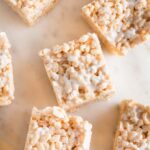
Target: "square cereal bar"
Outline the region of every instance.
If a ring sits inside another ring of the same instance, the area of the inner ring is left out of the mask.
[[[27,24],[32,25],[35,23],[38,18],[46,14],[49,10],[53,8],[58,0],[5,0],[13,9],[15,11],[20,15]]]
[[[11,56],[9,52],[9,50],[11,47],[9,42],[5,33],[1,32],[0,35],[0,106],[5,105],[7,105],[11,103],[14,98],[14,89],[13,76],[12,65]]]
[[[71,41],[62,45],[58,45],[51,49],[45,49],[40,52],[40,56],[43,58],[45,67],[53,87],[59,105],[65,109],[71,111],[77,107],[86,103],[97,100],[105,100],[109,98],[114,92],[109,76],[107,72],[104,58],[99,41],[96,34],[89,33],[84,35],[78,40]]]
[[[122,55],[126,54],[128,51],[130,49],[136,45],[139,44],[144,41],[149,37],[150,33],[150,0],[96,0],[82,8],[82,14],[83,16],[99,36],[106,48],[108,50],[112,53]]]
[[[27,142],[26,140],[25,150],[89,150],[90,146],[91,137],[92,131],[91,133],[92,126],[89,122],[85,121],[80,117],[67,115],[65,111],[61,108],[57,107],[53,106],[55,107],[48,107],[42,110],[39,110],[35,108],[33,108],[29,129],[27,136]]]
[[[120,118],[118,127],[116,133],[115,141],[114,146],[114,150],[150,150],[150,106],[145,106],[137,103],[131,100],[125,100],[127,101],[123,101],[120,106]]]

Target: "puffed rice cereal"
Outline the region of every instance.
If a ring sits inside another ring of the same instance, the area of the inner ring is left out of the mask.
[[[96,0],[83,7],[82,10],[83,17],[84,17],[99,36],[106,48],[108,50],[112,53],[122,55],[126,54],[129,50],[130,49],[136,45],[139,44],[144,41],[149,37],[150,33],[150,0]]]
[[[119,124],[116,133],[115,141],[114,146],[114,150],[150,150],[150,106],[147,106],[147,107],[137,103],[131,100],[125,100],[127,101],[123,101],[120,106],[120,115]]]
[[[53,8],[58,0],[5,0],[13,9],[15,11],[19,14],[28,25],[33,25],[39,17],[43,16],[44,15],[48,12],[49,12],[49,10]]]
[[[11,56],[9,52],[10,48],[11,48],[11,46],[9,42],[5,33],[3,32],[1,32],[0,35],[0,106],[5,105],[7,105],[11,103],[14,98],[14,89],[13,76],[12,63]]]
[[[114,89],[113,89],[111,81],[106,69],[106,66],[104,58],[98,38],[95,34],[89,33],[84,35],[78,40],[71,41],[62,45],[58,45],[51,49],[44,49],[40,52],[40,56],[43,58],[45,67],[53,87],[59,105],[66,110],[72,111],[79,106],[92,101],[99,100],[106,100],[111,97],[114,93]]]
[[[62,108],[57,107],[53,106],[55,107],[48,107],[42,110],[38,110],[37,108],[33,108],[32,113],[30,124],[25,147],[25,150],[89,150],[90,146],[91,137],[92,131],[91,133],[92,126],[88,121],[84,121],[81,117],[68,115],[66,113]]]

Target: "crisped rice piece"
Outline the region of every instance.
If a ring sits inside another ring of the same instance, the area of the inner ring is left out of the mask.
[[[9,52],[10,48],[11,48],[11,46],[9,42],[5,33],[1,32],[0,35],[0,106],[5,105],[7,105],[11,103],[14,98],[14,89],[13,74],[12,63],[11,56]]]
[[[81,117],[68,115],[66,113],[62,108],[57,107],[53,106],[55,107],[48,107],[42,110],[37,110],[39,109],[33,108],[33,109],[28,132],[27,137],[25,148],[25,150],[89,150],[90,146],[91,137],[92,131],[91,133],[92,126],[88,121],[84,121]]]
[[[116,133],[114,146],[114,150],[150,150],[150,106],[145,106],[135,102],[131,100],[125,100],[127,101],[123,101],[120,106],[120,117],[118,127]]]
[[[33,25],[39,18],[40,17],[44,15],[50,11],[48,10],[50,10],[54,7],[58,0],[5,0],[13,9],[13,10],[19,14],[28,25]]]
[[[99,36],[104,45],[105,45],[106,49],[112,53],[122,55],[126,54],[131,48],[139,44],[149,38],[150,32],[150,0],[96,0],[82,8],[82,12],[83,16]]]
[[[78,40],[71,41],[62,45],[58,45],[51,49],[45,49],[40,52],[40,56],[43,58],[45,67],[53,87],[59,105],[66,110],[72,111],[79,106],[97,100],[106,100],[111,97],[114,93],[114,89],[113,89],[111,81],[106,69],[106,65],[99,41],[96,34],[89,33],[84,35]]]

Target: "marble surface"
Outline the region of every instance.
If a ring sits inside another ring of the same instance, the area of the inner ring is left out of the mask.
[[[44,69],[43,64],[38,55],[39,50],[43,48],[50,47],[56,44],[60,44],[63,42],[77,38],[81,35],[88,32],[92,32],[92,31],[80,15],[80,8],[91,0],[61,0],[60,2],[53,11],[39,21],[35,26],[31,27],[26,26],[18,16],[1,0],[0,1],[0,32],[3,31],[7,33],[12,46],[12,51],[14,71],[15,87],[16,90],[15,95],[15,100],[12,105],[5,107],[0,107],[0,150],[23,150],[25,142],[29,121],[31,110],[34,105],[39,108],[43,108],[49,106],[57,105],[55,97]],[[123,57],[112,56],[105,52],[105,56],[112,79],[117,92],[115,96],[108,102],[99,102],[85,106],[74,113],[80,115],[91,122],[93,125],[93,133],[91,145],[91,150],[111,150],[113,145],[113,140],[118,114],[117,106],[122,99],[131,98],[136,100],[144,104],[150,104],[150,41],[147,41],[146,43],[132,50],[127,56]]]

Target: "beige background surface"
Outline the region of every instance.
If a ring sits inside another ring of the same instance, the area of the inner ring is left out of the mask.
[[[0,107],[0,150],[23,150],[27,132],[31,110],[34,105],[39,108],[43,108],[49,106],[57,105],[56,100],[45,71],[41,60],[38,55],[39,50],[43,48],[50,47],[56,44],[60,44],[65,41],[72,40],[90,31],[92,31],[80,15],[80,8],[91,0],[63,0],[57,5],[53,11],[39,21],[35,26],[31,27],[26,26],[18,16],[1,0],[0,1],[0,32],[3,31],[7,33],[12,46],[12,51],[14,70],[15,87],[16,91],[15,94],[15,100],[12,105],[5,107]],[[130,52],[126,57],[120,57],[112,56],[106,53],[105,54],[106,59],[114,85],[116,88],[117,93],[109,102],[99,102],[92,104],[83,107],[73,114],[78,114],[90,121],[93,125],[93,133],[91,146],[91,150],[111,150],[112,148],[113,138],[117,120],[118,114],[117,106],[120,100],[127,98],[131,98],[145,104],[150,104],[150,41],[149,41]]]

